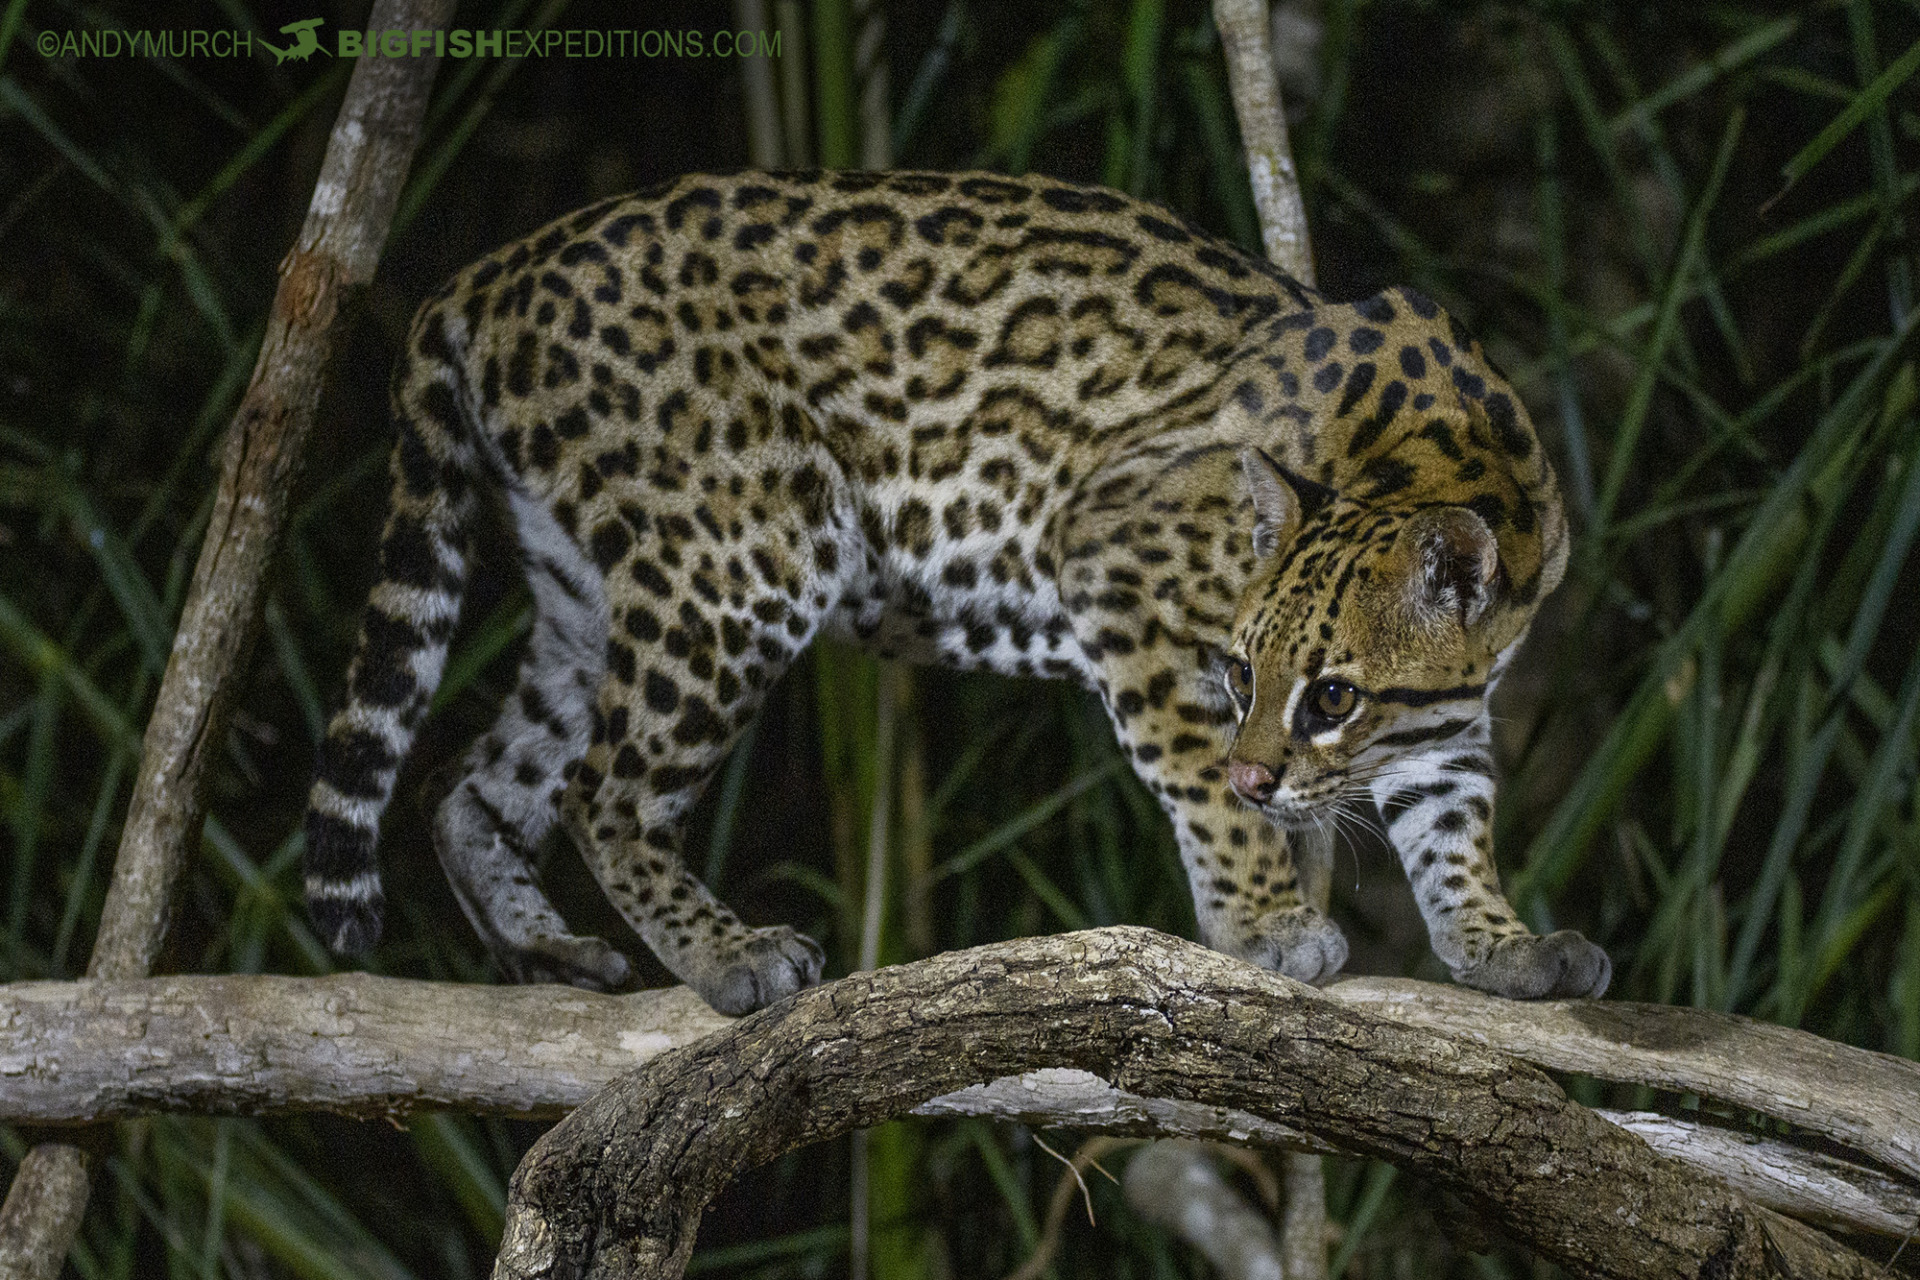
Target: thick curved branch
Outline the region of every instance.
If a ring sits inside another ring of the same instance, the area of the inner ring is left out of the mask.
[[[480,987],[344,974],[318,979],[265,976],[179,976],[122,982],[30,983],[0,986],[0,1120],[39,1125],[100,1121],[165,1111],[259,1115],[318,1110],[381,1119],[435,1107],[557,1119],[625,1070],[731,1025],[683,987],[611,997],[560,987]],[[1920,1115],[1900,1100],[1920,1095],[1920,1066],[1739,1018],[1637,1005],[1515,1004],[1448,987],[1393,979],[1355,978],[1319,993],[1372,1013],[1410,1021],[1549,1067],[1712,1096],[1739,1092],[1741,1103],[1847,1145],[1853,1117],[1878,1105],[1886,1107],[1868,1137],[1876,1149],[1898,1153],[1920,1140]],[[1732,1184],[1755,1202],[1817,1223],[1901,1236],[1920,1212],[1916,1184],[1774,1141],[1755,1147],[1751,1138],[1642,1119],[1633,1126],[1665,1153]],[[916,1110],[920,1115],[966,1115],[1131,1136],[1168,1136],[1325,1152],[1333,1148],[1290,1127],[1232,1108],[1126,1093],[1083,1071],[1043,1069],[935,1098]]]
[[[1540,1253],[1585,1276],[1760,1278],[1780,1266],[1801,1277],[1870,1277],[1875,1266],[1812,1229],[1757,1208],[1569,1100],[1543,1073],[1475,1045],[1373,1016],[1221,955],[1144,929],[1118,928],[999,944],[851,977],[798,995],[616,1081],[547,1133],[516,1171],[496,1279],[679,1276],[691,1252],[702,1207],[738,1172],[799,1146],[887,1120],[954,1089],[1043,1066],[1084,1069],[1126,1091],[1242,1110],[1351,1150],[1391,1161],[1448,1188]]]

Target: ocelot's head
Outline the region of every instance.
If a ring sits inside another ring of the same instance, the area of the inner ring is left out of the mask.
[[[1290,473],[1257,447],[1240,454],[1250,500],[1256,567],[1240,604],[1221,675],[1239,722],[1227,762],[1230,785],[1240,797],[1283,825],[1317,823],[1347,795],[1390,773],[1397,759],[1460,734],[1475,721],[1490,683],[1531,619],[1539,597],[1558,580],[1565,552],[1557,505],[1539,517],[1553,521],[1557,546],[1543,565],[1538,530],[1516,533],[1504,519],[1500,537],[1467,493],[1423,492],[1380,503],[1359,502]]]

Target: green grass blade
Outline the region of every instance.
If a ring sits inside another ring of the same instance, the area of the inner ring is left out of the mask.
[[[1695,62],[1679,75],[1608,121],[1608,131],[1618,134],[1652,122],[1653,118],[1668,107],[1693,96],[1722,78],[1786,41],[1800,30],[1801,18],[1797,15],[1788,15],[1759,26],[1730,42],[1706,59]]]
[[[1849,383],[1841,395],[1817,422],[1804,447],[1757,508],[1721,572],[1713,578],[1679,630],[1656,649],[1645,677],[1528,850],[1522,870],[1514,877],[1512,898],[1526,911],[1532,894],[1557,890],[1580,861],[1587,844],[1668,733],[1674,708],[1666,687],[1682,671],[1714,613],[1727,633],[1737,631],[1795,568],[1814,530],[1803,504],[1810,495],[1831,520],[1836,494],[1858,445],[1878,416],[1875,397],[1882,397],[1920,329],[1912,318]]]
[[[1075,797],[1116,771],[1116,764],[1109,762],[1074,779],[972,843],[935,868],[929,879],[930,884],[967,870],[1010,845],[1050,818]]]
[[[1776,201],[1833,150],[1835,146],[1884,104],[1893,91],[1920,69],[1920,41],[1916,41],[1865,88],[1810,142],[1785,163],[1782,169],[1785,185],[1771,199]]]
[[[1728,120],[1710,177],[1690,215],[1680,251],[1664,286],[1655,326],[1612,445],[1605,476],[1596,501],[1595,527],[1603,530],[1609,522],[1630,471],[1636,444],[1647,417],[1662,358],[1677,336],[1680,307],[1686,296],[1686,283],[1702,263],[1707,220],[1725,181],[1744,122],[1744,110],[1736,108]]]
[[[965,0],[949,0],[934,42],[922,58],[896,113],[890,131],[896,152],[902,156],[908,155],[912,144],[953,64],[966,23]]]
[[[1543,115],[1536,127],[1536,160],[1541,174],[1536,194],[1536,208],[1544,259],[1549,335],[1549,359],[1563,445],[1568,462],[1567,487],[1577,525],[1585,526],[1591,523],[1596,502],[1591,452],[1583,410],[1570,359],[1566,311],[1558,302],[1565,296],[1568,274],[1563,182],[1560,172],[1556,124],[1552,115]]]
[[[140,737],[119,709],[72,660],[66,650],[42,633],[10,599],[0,593],[0,645],[12,651],[17,659],[32,672],[56,675],[99,734],[111,747],[139,755]]]
[[[1071,15],[1049,31],[1034,38],[1022,56],[1000,76],[993,90],[989,139],[982,162],[1003,164],[1008,172],[1018,175],[1026,170],[1034,146],[1042,131],[1046,110],[1075,29]]]
[[[1395,1166],[1375,1161],[1369,1168],[1365,1185],[1353,1212],[1345,1226],[1340,1243],[1329,1264],[1328,1276],[1347,1276],[1349,1266],[1383,1207],[1397,1177]]]
[[[321,75],[263,126],[253,131],[241,149],[188,201],[171,217],[168,233],[161,241],[160,253],[170,254],[174,245],[193,229],[216,200],[230,189],[268,153],[293,126],[301,121],[321,103],[338,94],[352,69],[351,61],[336,60]]]
[[[1845,956],[1857,931],[1847,920],[1862,909],[1855,888],[1869,843],[1877,832],[1879,816],[1903,802],[1911,792],[1912,780],[1903,778],[1905,758],[1920,711],[1920,649],[1916,651],[1903,682],[1895,724],[1881,740],[1856,791],[1842,846],[1834,861],[1813,931],[1812,947],[1818,957],[1819,975],[1823,980]],[[1877,887],[1876,892],[1892,890],[1898,886],[1891,882]]]
[[[815,78],[816,128],[820,162],[825,168],[848,169],[856,166],[859,154],[859,124],[855,108],[860,93],[855,81],[853,39],[848,0],[813,0],[811,31]]]
[[[1262,243],[1237,129],[1215,63],[1187,57],[1179,65],[1181,86],[1194,113],[1208,161],[1207,167],[1216,196],[1225,211],[1232,240],[1251,253],[1262,253]]]
[[[830,1261],[845,1254],[848,1248],[849,1231],[846,1225],[836,1223],[771,1239],[718,1247],[696,1252],[686,1267],[686,1275],[744,1267],[807,1255],[820,1269],[807,1274],[823,1274]]]
[[[716,893],[720,891],[725,864],[732,845],[737,820],[742,811],[754,743],[760,721],[756,719],[744,729],[736,740],[724,772],[710,838],[708,856],[702,882]]]
[[[490,1156],[481,1148],[473,1118],[440,1112],[429,1112],[411,1117],[407,1131],[422,1159],[456,1198],[471,1225],[490,1248],[497,1248],[504,1223],[506,1188]]]
[[[163,672],[171,649],[173,629],[155,593],[128,546],[104,518],[81,488],[62,472],[54,471],[49,477],[74,534],[91,555],[134,640],[147,670],[156,677]]]
[[[484,670],[508,648],[531,630],[534,619],[534,610],[528,592],[522,587],[510,592],[473,631],[471,635],[449,658],[442,680],[433,697],[431,708],[436,711],[448,706],[475,681]]]
[[[1126,190],[1135,195],[1146,195],[1157,186],[1153,169],[1153,154],[1159,93],[1161,40],[1166,17],[1164,0],[1132,0],[1127,22],[1126,39],[1122,54],[1122,72],[1132,107],[1131,131],[1133,145],[1126,172]]]
[[[1069,930],[1082,930],[1091,927],[1088,917],[1072,901],[1032,860],[1016,848],[1007,851],[1007,859],[1030,888]]]
[[[19,33],[27,0],[11,0],[4,13],[0,15],[0,68],[4,68],[7,57]]]
[[[411,225],[468,140],[490,112],[497,96],[525,60],[524,58],[493,58],[485,83],[450,134],[417,159],[398,206],[388,238],[396,239]],[[526,29],[541,31],[551,28],[567,9],[569,0],[546,0]],[[479,67],[480,59],[472,59],[452,88],[456,93]],[[454,100],[451,93],[445,101]]]
[[[970,1120],[963,1122],[1019,1237],[1023,1255],[1031,1255],[1039,1241],[1039,1229],[1030,1203],[1009,1161],[996,1140],[994,1128],[981,1121]]]

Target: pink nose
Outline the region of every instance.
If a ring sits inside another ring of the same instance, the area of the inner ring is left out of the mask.
[[[1234,760],[1229,762],[1228,772],[1231,787],[1241,795],[1254,801],[1264,801],[1270,798],[1277,785],[1277,779],[1268,767],[1260,763]]]

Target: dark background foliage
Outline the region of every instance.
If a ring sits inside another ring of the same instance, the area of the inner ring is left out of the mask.
[[[1500,697],[1500,858],[1515,900],[1536,927],[1578,926],[1612,951],[1616,995],[1737,1010],[1908,1057],[1920,1056],[1920,815],[1915,808],[1917,483],[1912,248],[1920,5],[1889,0],[1813,4],[1324,0],[1288,5],[1285,82],[1324,290],[1342,299],[1410,281],[1469,321],[1522,392],[1553,454],[1576,522],[1576,561]],[[107,27],[276,29],[323,8],[331,29],[361,23],[366,3],[0,2],[0,979],[67,978],[84,971],[139,738],[208,511],[219,438],[249,373],[280,260],[299,227],[348,68],[331,60],[41,57],[38,36]],[[584,202],[680,172],[748,162],[738,60],[658,58],[446,62],[396,233],[329,394],[268,616],[164,962],[170,971],[326,971],[298,907],[298,820],[322,715],[340,687],[385,502],[386,372],[416,302],[465,261]],[[895,797],[884,959],[1118,920],[1191,930],[1185,884],[1164,821],[1121,764],[1097,706],[1066,687],[915,671],[887,784]],[[121,1126],[71,1268],[82,1276],[478,1275],[497,1240],[505,1181],[534,1127],[429,1115],[401,1130],[332,1120],[158,1120]],[[1031,170],[1126,187],[1254,248],[1258,244],[1216,38],[1199,0],[894,0],[886,37],[897,164]],[[689,849],[751,921],[793,920],[829,945],[831,973],[855,963],[875,758],[876,666],[829,650],[791,674],[701,810]],[[877,1275],[1000,1275],[1028,1254],[1059,1166],[1025,1131],[972,1123],[888,1125],[871,1139]],[[504,547],[488,547],[447,684],[386,828],[391,918],[377,969],[472,982],[495,977],[431,861],[415,797],[507,690],[526,607]],[[848,1156],[843,1145],[782,1160],[742,1181],[709,1217],[696,1270],[758,1276],[840,1274],[848,1242]],[[1345,1274],[1524,1276],[1535,1264],[1386,1166],[1329,1162]],[[1361,834],[1336,865],[1336,903],[1360,971],[1439,975],[1391,855]],[[459,26],[714,30],[737,25],[718,0],[473,0]],[[1203,1270],[1095,1182],[1099,1226],[1069,1223],[1059,1276],[1182,1276]],[[833,159],[851,135],[846,64],[795,37],[846,29],[842,0],[816,0],[782,44],[809,79],[815,158]],[[552,848],[545,873],[573,919],[640,951],[567,848]],[[1680,1110],[1699,1102],[1573,1082],[1578,1097]],[[8,1167],[32,1136],[0,1126]]]

